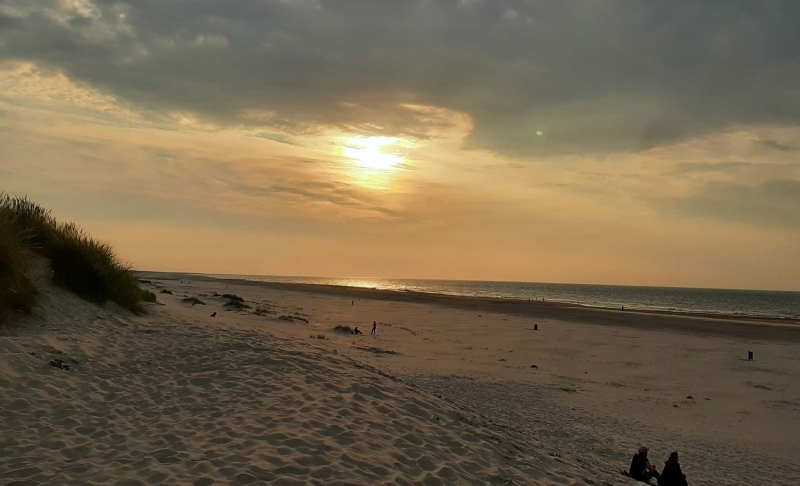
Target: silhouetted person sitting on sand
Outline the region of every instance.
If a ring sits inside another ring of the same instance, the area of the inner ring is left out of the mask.
[[[649,462],[648,455],[649,448],[642,446],[639,449],[637,454],[633,457],[629,471],[630,477],[643,482],[647,482],[652,478],[660,479],[660,476],[655,467]]]
[[[678,452],[672,452],[666,462],[660,478],[657,483],[661,486],[688,486],[686,475],[682,473],[678,459]]]
[[[377,324],[374,320],[371,332],[371,335],[376,335],[376,330]]]
[[[357,328],[359,327],[355,327],[355,328],[352,333],[354,335],[360,335],[364,334]]]

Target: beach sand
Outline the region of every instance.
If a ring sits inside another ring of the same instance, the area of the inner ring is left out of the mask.
[[[38,315],[16,319],[0,333],[0,484],[451,484],[636,485],[620,474],[640,444],[649,446],[651,460],[660,468],[670,451],[678,450],[691,484],[792,485],[800,484],[800,329],[796,326],[586,309],[555,305],[520,308],[518,303],[499,304],[477,299],[441,299],[376,291],[267,285],[183,275],[145,274],[162,305],[150,306],[148,316],[134,317],[110,304],[99,308],[52,287],[44,288],[44,304]],[[241,295],[251,308],[238,311],[225,309],[216,293]],[[357,326],[366,334],[360,337],[331,331],[335,325]],[[71,365],[69,372],[49,365],[54,358]],[[183,304],[183,297],[198,297],[205,305]],[[378,321],[377,336],[368,335],[373,321]],[[756,361],[746,361],[747,351],[755,351]]]

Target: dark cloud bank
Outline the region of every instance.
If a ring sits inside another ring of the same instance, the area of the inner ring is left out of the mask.
[[[699,192],[685,198],[666,203],[663,207],[667,212],[686,217],[719,219],[743,223],[800,231],[800,182],[791,180],[772,180],[753,186],[724,183],[709,183]]]
[[[377,124],[385,133],[423,137],[440,122],[399,107],[403,103],[432,105],[469,113],[476,125],[468,145],[522,158],[567,153],[602,153],[637,150],[746,123],[797,124],[800,119],[800,2],[792,0],[767,2],[681,0],[668,2],[549,0],[380,1],[232,0],[221,1],[97,0],[87,8],[65,11],[56,0],[1,0],[0,11],[0,56],[6,60],[30,60],[63,71],[72,79],[111,93],[141,110],[156,114],[180,111],[222,124],[265,126],[300,132],[325,124],[369,132]],[[258,116],[258,112],[275,112],[273,117]]]

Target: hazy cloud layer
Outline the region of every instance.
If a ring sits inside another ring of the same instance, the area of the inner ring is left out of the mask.
[[[717,219],[790,229],[800,232],[800,180],[770,180],[758,185],[747,185],[723,183],[709,183],[696,193],[667,205],[671,210],[683,216]]]
[[[332,126],[355,132],[397,134],[424,139],[448,121],[404,106],[411,104],[441,107],[470,115],[475,127],[466,144],[518,157],[571,153],[603,153],[640,150],[745,124],[797,125],[800,121],[800,28],[800,3],[792,0],[769,2],[679,0],[674,2],[459,0],[392,2],[297,0],[210,1],[4,0],[0,2],[0,55],[3,59],[33,61],[113,96],[134,110],[155,118],[183,116],[222,126],[252,126],[293,133],[313,133]],[[765,148],[781,151],[789,146],[765,143]]]

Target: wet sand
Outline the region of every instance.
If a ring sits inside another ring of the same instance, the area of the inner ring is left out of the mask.
[[[649,330],[664,330],[699,335],[714,335],[782,342],[800,342],[800,320],[774,319],[716,315],[712,314],[695,314],[661,311],[622,310],[590,307],[555,302],[457,296],[405,291],[396,291],[338,286],[285,283],[257,282],[239,279],[224,279],[239,286],[255,286],[269,289],[311,293],[357,299],[383,300],[387,301],[430,304],[463,310],[494,312],[523,317],[551,319],[565,322],[624,327]],[[217,279],[196,275],[186,275],[182,279],[213,281]],[[172,278],[180,278],[167,274],[163,274]]]

